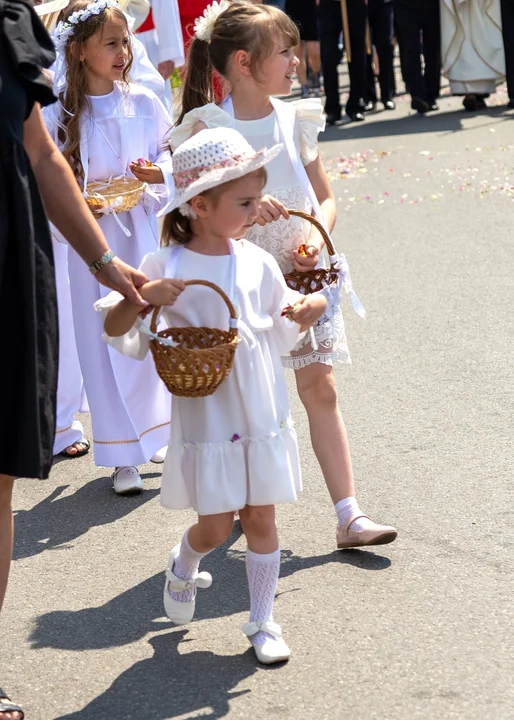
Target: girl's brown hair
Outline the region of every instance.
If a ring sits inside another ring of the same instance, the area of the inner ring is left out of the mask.
[[[124,14],[118,8],[110,7],[97,15],[92,15],[87,19],[74,25],[74,32],[67,44],[65,49],[66,71],[66,90],[58,96],[64,109],[62,120],[63,127],[59,128],[58,136],[60,141],[65,144],[63,150],[63,155],[70,165],[76,178],[80,179],[83,175],[83,170],[80,160],[80,120],[85,110],[89,108],[87,77],[84,66],[84,62],[80,60],[81,47],[98,31],[102,30],[106,23],[113,20],[121,20],[128,27]],[[64,21],[74,12],[85,10],[91,0],[76,0],[66,10]],[[128,84],[130,70],[133,60],[132,50],[129,44],[129,60],[123,71],[123,81]]]
[[[161,237],[161,246],[167,246],[173,244],[187,244],[192,238],[194,233],[192,228],[191,219],[183,215],[178,208],[165,215]],[[201,195],[213,198],[215,206],[217,206],[221,197],[233,184],[238,182],[241,178],[238,178],[224,183],[201,193]],[[258,177],[262,183],[263,188],[267,180],[267,172],[264,166],[250,173]]]
[[[296,47],[300,40],[297,26],[285,13],[275,7],[267,5],[257,5],[239,1],[233,3],[218,16],[209,42],[194,38],[190,46],[187,63],[186,78],[183,85],[181,113],[177,125],[181,123],[185,114],[193,109],[215,101],[213,89],[213,69],[224,78],[227,78],[229,60],[232,54],[240,50],[246,51],[250,57],[250,69],[255,80],[258,81],[258,70],[263,61],[272,54],[277,36],[290,47]]]

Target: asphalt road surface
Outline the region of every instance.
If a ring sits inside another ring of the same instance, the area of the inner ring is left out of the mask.
[[[512,363],[514,288],[514,124],[501,91],[488,111],[472,116],[461,111],[459,99],[443,98],[440,112],[423,118],[410,113],[408,102],[400,100],[396,111],[375,113],[365,123],[331,128],[322,137],[322,152],[334,184],[340,214],[334,239],[350,260],[355,286],[369,314],[363,322],[345,305],[353,365],[335,370],[351,443],[360,505],[375,518],[399,527],[397,543],[371,551],[335,551],[335,516],[309,443],[305,415],[294,392],[290,396],[300,438],[305,490],[295,506],[280,507],[278,517],[283,561],[275,612],[294,654],[286,667],[259,668],[239,625],[246,621],[248,605],[242,538],[239,531],[204,563],[215,579],[211,589],[199,592],[197,618],[188,628],[176,629],[164,618],[161,599],[164,568],[169,550],[192,520],[192,513],[169,513],[158,506],[159,465],[144,467],[146,491],[137,498],[116,498],[106,471],[94,466],[91,457],[56,463],[48,482],[21,480],[16,483],[16,549],[8,595],[0,626],[0,681],[11,696],[24,704],[28,720],[185,720],[191,718],[289,718],[297,720],[511,720],[514,716],[513,600],[514,398]]]

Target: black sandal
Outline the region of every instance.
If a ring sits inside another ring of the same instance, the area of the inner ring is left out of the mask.
[[[82,450],[75,452],[77,453],[72,453],[66,452],[66,449],[60,452],[59,455],[66,457],[64,458],[73,459],[78,458],[88,454],[91,446],[89,440],[85,439],[77,441],[69,447],[79,444],[87,446]]]
[[[17,705],[10,701],[8,697],[0,689],[0,713],[19,713],[21,716],[21,720],[23,720],[25,716],[23,711],[21,707]]]

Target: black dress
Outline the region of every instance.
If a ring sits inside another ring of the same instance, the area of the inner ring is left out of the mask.
[[[58,353],[58,333],[55,282],[51,239],[48,224],[36,181],[23,146],[23,122],[29,116],[35,102],[45,106],[55,100],[41,73],[41,67],[49,67],[54,59],[53,45],[38,17],[26,0],[0,0],[0,311],[2,315],[0,362],[0,473],[18,477],[47,478],[51,466],[54,435]]]

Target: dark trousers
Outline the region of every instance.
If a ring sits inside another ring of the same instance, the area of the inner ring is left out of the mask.
[[[326,114],[340,115],[341,109],[338,70],[342,57],[339,47],[339,40],[342,30],[342,16],[340,3],[333,0],[320,0],[319,9],[320,47],[326,100],[325,109]],[[351,61],[348,65],[350,82],[350,92],[346,111],[351,113],[363,110],[371,77],[372,82],[371,57],[366,55],[365,44],[367,10],[365,0],[347,0],[347,4],[351,47]]]
[[[411,96],[420,98],[428,102],[434,101],[439,97],[441,73],[441,53],[439,0],[395,0],[394,7],[397,39],[399,44],[403,79]],[[421,53],[424,57],[424,72],[422,71]],[[423,40],[421,44],[421,33]]]
[[[342,30],[342,19],[340,3],[330,0],[320,0],[318,12],[320,36],[320,47],[324,86],[326,98],[325,109],[326,114],[339,116],[341,112],[338,67],[342,59],[342,54],[339,48],[339,40]]]
[[[382,0],[368,0],[368,16],[371,38],[371,44],[376,48],[380,69],[379,76],[380,94],[382,102],[392,100],[394,93],[394,70],[393,66],[394,56],[393,38],[394,34],[394,10],[392,1],[386,2]],[[366,99],[376,102],[377,98],[374,77],[372,73],[368,80]]]
[[[509,99],[514,101],[514,4],[513,0],[501,0],[501,10],[506,66],[506,76]]]

